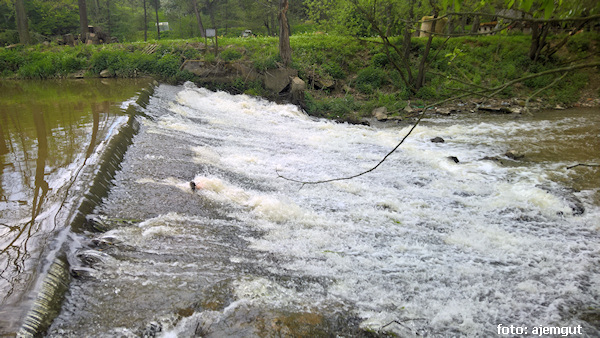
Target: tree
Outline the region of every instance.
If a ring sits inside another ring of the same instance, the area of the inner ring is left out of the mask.
[[[146,43],[147,39],[147,32],[148,28],[147,17],[147,5],[146,0],[143,0],[144,19],[144,40]]]
[[[279,50],[282,61],[285,67],[291,66],[291,50],[289,36],[290,35],[289,28],[288,20],[286,14],[288,10],[289,6],[288,0],[280,0],[278,20],[279,20]]]
[[[157,35],[157,39],[160,39],[160,34],[159,17],[159,12],[158,14],[159,8],[159,0],[155,0],[154,3],[156,18]]]
[[[200,32],[201,37],[204,38],[206,37],[206,34],[202,21],[198,8],[197,1],[195,0],[190,0],[196,17],[197,25],[198,23],[198,28]]]
[[[80,19],[80,23],[81,41],[84,42],[86,41],[86,36],[88,29],[88,22],[86,5],[86,1],[84,0],[78,0],[79,15]]]
[[[28,23],[28,18],[24,3],[24,0],[15,0],[16,20],[20,43],[25,44],[30,44],[30,37]]]

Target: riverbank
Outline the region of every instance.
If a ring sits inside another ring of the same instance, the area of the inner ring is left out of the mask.
[[[433,40],[431,58],[424,86],[414,94],[403,85],[399,74],[389,62],[377,39],[361,39],[317,33],[291,36],[293,52],[292,73],[304,82],[303,108],[311,115],[352,122],[359,122],[372,116],[374,109],[385,107],[387,117],[398,120],[407,117],[420,108],[481,87],[495,87],[523,76],[563,67],[588,55],[597,58],[598,33],[584,33],[574,36],[552,59],[533,62],[527,56],[530,40],[527,35],[469,37]],[[4,78],[35,79],[81,77],[118,77],[125,78],[151,76],[168,83],[194,82],[213,89],[264,97],[271,100],[290,99],[284,95],[287,89],[265,85],[264,77],[281,68],[276,37],[224,38],[219,40],[219,54],[215,57],[213,45],[206,46],[199,40],[174,40],[93,46],[89,45],[75,46],[39,45],[26,47],[0,48],[0,76]],[[443,114],[483,109],[502,112],[520,112],[525,109],[564,108],[582,106],[600,106],[600,74],[597,67],[573,71],[552,85],[558,75],[549,75],[520,82],[499,91],[493,98],[467,97],[463,101],[447,103],[436,111]],[[413,38],[411,58],[418,58],[425,48],[426,38]],[[205,70],[197,72],[186,70],[184,63],[192,60],[199,62]]]

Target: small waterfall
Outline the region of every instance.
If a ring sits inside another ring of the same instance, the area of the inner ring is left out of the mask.
[[[114,186],[95,210],[95,220],[103,233],[87,233],[72,264],[83,275],[73,279],[61,311],[49,330],[49,337],[88,335],[111,336],[320,336],[336,334],[350,336],[394,335],[405,336],[495,336],[499,326],[580,327],[590,337],[599,333],[595,320],[600,304],[597,300],[600,208],[594,201],[599,187],[582,184],[579,192],[566,188],[579,175],[598,176],[594,168],[582,168],[578,175],[567,169],[573,159],[547,158],[553,135],[562,134],[563,145],[594,134],[593,128],[572,137],[570,128],[598,123],[596,115],[558,116],[552,121],[482,116],[427,119],[389,160],[375,171],[352,180],[305,186],[278,177],[312,180],[348,176],[369,168],[390,150],[410,127],[401,125],[382,129],[336,123],[309,117],[293,105],[281,105],[246,96],[209,91],[189,83],[182,86],[159,85],[138,120],[140,129],[115,175]],[[524,154],[523,160],[506,157],[509,150]],[[433,137],[444,137],[445,143],[431,143]]]
[[[139,109],[143,109],[148,103],[149,98],[154,91],[156,84],[142,90],[134,104],[130,104],[127,109],[128,115],[116,120],[105,137],[104,142],[96,149],[97,153],[92,158],[85,168],[94,167],[93,178],[86,193],[82,197],[78,207],[73,210],[68,218],[70,227],[62,231],[58,238],[59,243],[54,243],[55,248],[46,259],[52,261],[45,274],[40,276],[41,283],[31,309],[27,314],[17,335],[19,337],[34,337],[44,333],[58,314],[66,291],[71,279],[69,262],[67,257],[70,253],[69,245],[74,245],[66,239],[70,230],[79,233],[85,231],[94,231],[93,227],[89,225],[88,217],[107,195],[112,186],[112,181],[116,172],[120,168],[120,164],[139,127],[136,117]],[[82,180],[75,175],[74,179]]]

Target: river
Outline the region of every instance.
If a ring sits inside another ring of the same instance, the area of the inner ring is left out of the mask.
[[[279,175],[299,180],[321,180],[352,175],[374,166],[411,127],[401,124],[379,128],[335,123],[309,117],[294,106],[277,104],[242,95],[208,91],[188,83],[183,86],[159,85],[147,104],[139,105],[128,94],[120,108],[134,107],[139,130],[121,161],[108,194],[86,217],[86,221],[64,230],[62,244],[53,255],[64,255],[72,276],[60,310],[46,334],[51,337],[126,337],[149,336],[176,337],[368,336],[394,334],[401,336],[493,336],[504,327],[526,327],[530,334],[537,327],[578,327],[586,337],[600,335],[600,168],[575,164],[600,164],[600,110],[578,109],[537,113],[532,116],[468,114],[426,117],[402,146],[379,169],[355,179],[307,186],[283,179]],[[12,168],[2,167],[3,202],[30,206],[21,215],[0,221],[13,229],[29,221],[37,189],[34,183],[20,200],[7,193]],[[84,128],[72,128],[82,133],[83,141],[73,142],[88,150],[90,138],[89,116]],[[38,250],[30,264],[50,261],[47,250]],[[28,153],[30,164],[36,158],[33,146]],[[445,143],[431,143],[433,137],[443,137]],[[508,151],[520,156],[516,159],[506,155]],[[39,212],[51,214],[51,206]]]

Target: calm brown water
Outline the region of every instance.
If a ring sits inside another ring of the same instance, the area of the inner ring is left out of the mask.
[[[14,331],[33,296],[30,292],[41,270],[46,266],[49,253],[56,249],[57,238],[66,225],[74,205],[81,197],[81,193],[93,175],[93,169],[84,169],[96,159],[97,146],[103,144],[112,127],[125,115],[121,103],[135,96],[138,91],[149,83],[149,79],[127,80],[110,80],[88,79],[83,80],[33,81],[0,81],[0,334]]]

